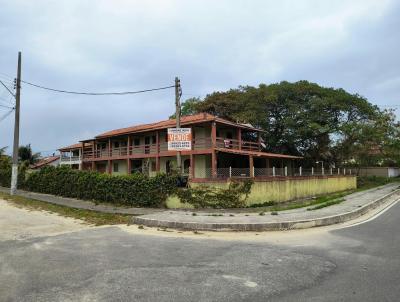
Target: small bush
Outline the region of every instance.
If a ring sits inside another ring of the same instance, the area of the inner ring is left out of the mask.
[[[237,208],[245,206],[245,202],[247,198],[250,193],[253,182],[251,180],[247,180],[243,182],[230,182],[228,189],[222,189],[209,186],[201,186],[193,188],[189,187],[190,188],[180,189],[176,192],[178,196],[182,202],[191,204],[196,208]]]

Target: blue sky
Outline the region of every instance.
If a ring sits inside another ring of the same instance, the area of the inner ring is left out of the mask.
[[[384,107],[399,106],[400,68],[400,34],[400,1],[381,0],[345,1],[222,1],[167,1],[74,1],[0,1],[0,79],[8,81],[16,75],[17,52],[22,51],[23,66],[22,75],[24,80],[55,88],[88,91],[114,91],[139,90],[173,84],[174,76],[180,76],[185,98],[204,95],[216,90],[225,90],[242,85],[254,85],[284,81],[308,80],[329,87],[340,87],[368,98],[371,102]],[[58,94],[23,85],[21,101],[21,144],[31,143],[34,150],[49,153],[58,148],[112,129],[165,119],[174,111],[174,93],[172,89],[153,93],[127,96],[97,97]],[[0,146],[12,146],[13,117],[0,122]],[[6,105],[9,99],[5,89],[0,88],[0,104]],[[0,116],[6,113],[6,109],[0,108]]]

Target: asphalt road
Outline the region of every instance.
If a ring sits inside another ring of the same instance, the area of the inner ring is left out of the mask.
[[[265,233],[258,235],[232,235],[224,240],[204,239],[202,234],[194,238],[181,237],[176,233],[159,236],[152,234],[129,232],[129,228],[111,227],[82,229],[62,234],[27,238],[0,240],[0,301],[375,301],[400,301],[400,203],[373,220],[356,226],[333,230],[326,229],[280,233]]]

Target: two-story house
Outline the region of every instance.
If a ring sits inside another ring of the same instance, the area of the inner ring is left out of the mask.
[[[181,151],[183,171],[193,180],[210,178],[283,176],[288,175],[292,172],[295,162],[299,157],[288,155],[264,152],[264,146],[261,136],[262,130],[246,124],[235,123],[206,113],[202,113],[194,115],[181,117],[181,127],[191,128],[192,136],[192,150]],[[70,165],[76,168],[87,170],[94,170],[114,174],[128,174],[136,172],[154,175],[158,172],[169,172],[176,167],[176,151],[168,151],[168,140],[167,129],[175,127],[177,121],[173,119],[153,123],[140,125],[109,131],[98,135],[91,139],[85,140],[77,144],[59,149],[61,153],[61,163]]]

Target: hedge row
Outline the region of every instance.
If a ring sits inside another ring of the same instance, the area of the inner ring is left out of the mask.
[[[12,175],[11,169],[11,165],[9,166],[1,165],[0,168],[0,186],[7,187],[9,188],[11,185],[11,173]],[[25,170],[24,168],[20,168],[18,174],[18,184],[22,184],[21,186],[19,185],[19,188],[22,187],[25,180]]]
[[[114,176],[97,172],[73,170],[65,166],[59,167],[46,167],[37,172],[32,173],[28,176],[23,184],[23,188],[30,191],[87,200],[92,200],[98,202],[106,202],[130,206],[147,207],[159,207],[164,206],[168,196],[176,192],[177,184],[177,178],[174,176],[169,176],[164,174],[160,174],[154,177],[150,177],[140,174],[136,174],[120,176]]]
[[[11,168],[0,167],[0,186],[6,187],[10,187],[11,179]]]

